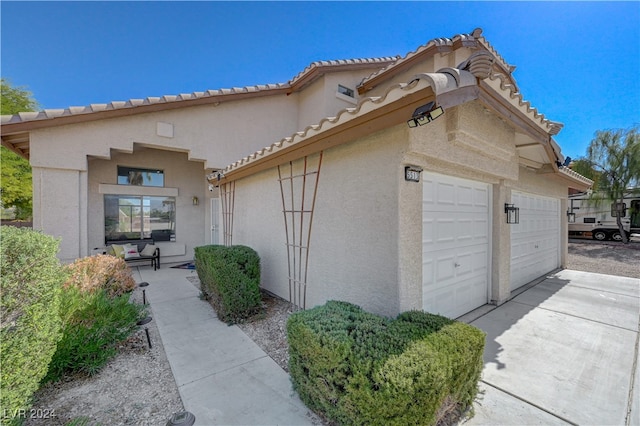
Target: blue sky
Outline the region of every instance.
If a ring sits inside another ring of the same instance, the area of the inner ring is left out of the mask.
[[[584,155],[595,130],[627,128],[640,122],[640,2],[246,2],[16,2],[1,1],[1,75],[17,86],[27,86],[43,108],[57,108],[256,84],[287,82],[313,61],[404,55],[435,37],[451,37],[481,27],[487,39],[509,63],[518,67],[513,74],[525,99],[551,120],[563,122],[566,126],[555,138],[565,154],[574,158]]]

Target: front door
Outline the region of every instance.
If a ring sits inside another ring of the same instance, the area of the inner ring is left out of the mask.
[[[220,198],[212,198],[211,201],[211,244],[217,245],[220,244],[219,241],[220,226],[219,225],[220,219],[219,221],[220,209]]]

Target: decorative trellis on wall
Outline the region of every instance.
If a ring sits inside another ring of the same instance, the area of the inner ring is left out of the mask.
[[[307,272],[309,257],[309,251],[314,210],[322,159],[322,152],[317,156],[303,159],[278,166],[278,178],[281,190],[288,260],[289,300],[295,306],[300,309],[306,309]]]
[[[233,226],[234,198],[235,198],[235,181],[231,181],[220,185],[220,195],[222,207],[223,225],[223,244],[226,246],[232,246]]]

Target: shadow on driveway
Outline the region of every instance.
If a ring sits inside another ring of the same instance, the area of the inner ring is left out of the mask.
[[[486,393],[476,404],[476,416],[467,424],[640,424],[638,404],[639,394],[634,388],[638,386],[638,335],[640,316],[640,280],[636,279],[564,270],[548,276],[505,303],[470,323],[487,333],[481,389]]]

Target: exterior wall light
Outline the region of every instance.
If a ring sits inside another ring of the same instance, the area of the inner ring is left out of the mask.
[[[192,200],[192,204],[195,206],[198,206],[199,204],[199,200],[197,196],[193,196]]]
[[[444,111],[442,107],[434,107],[436,103],[432,101],[422,106],[417,108],[414,112],[411,119],[407,121],[408,126],[412,128],[426,124],[434,120],[444,114]]]
[[[575,223],[576,219],[576,215],[574,212],[567,210],[567,219],[568,223]]]
[[[507,216],[507,223],[510,224],[518,224],[519,222],[519,209],[517,206],[516,208],[514,204],[505,204],[505,212]]]

